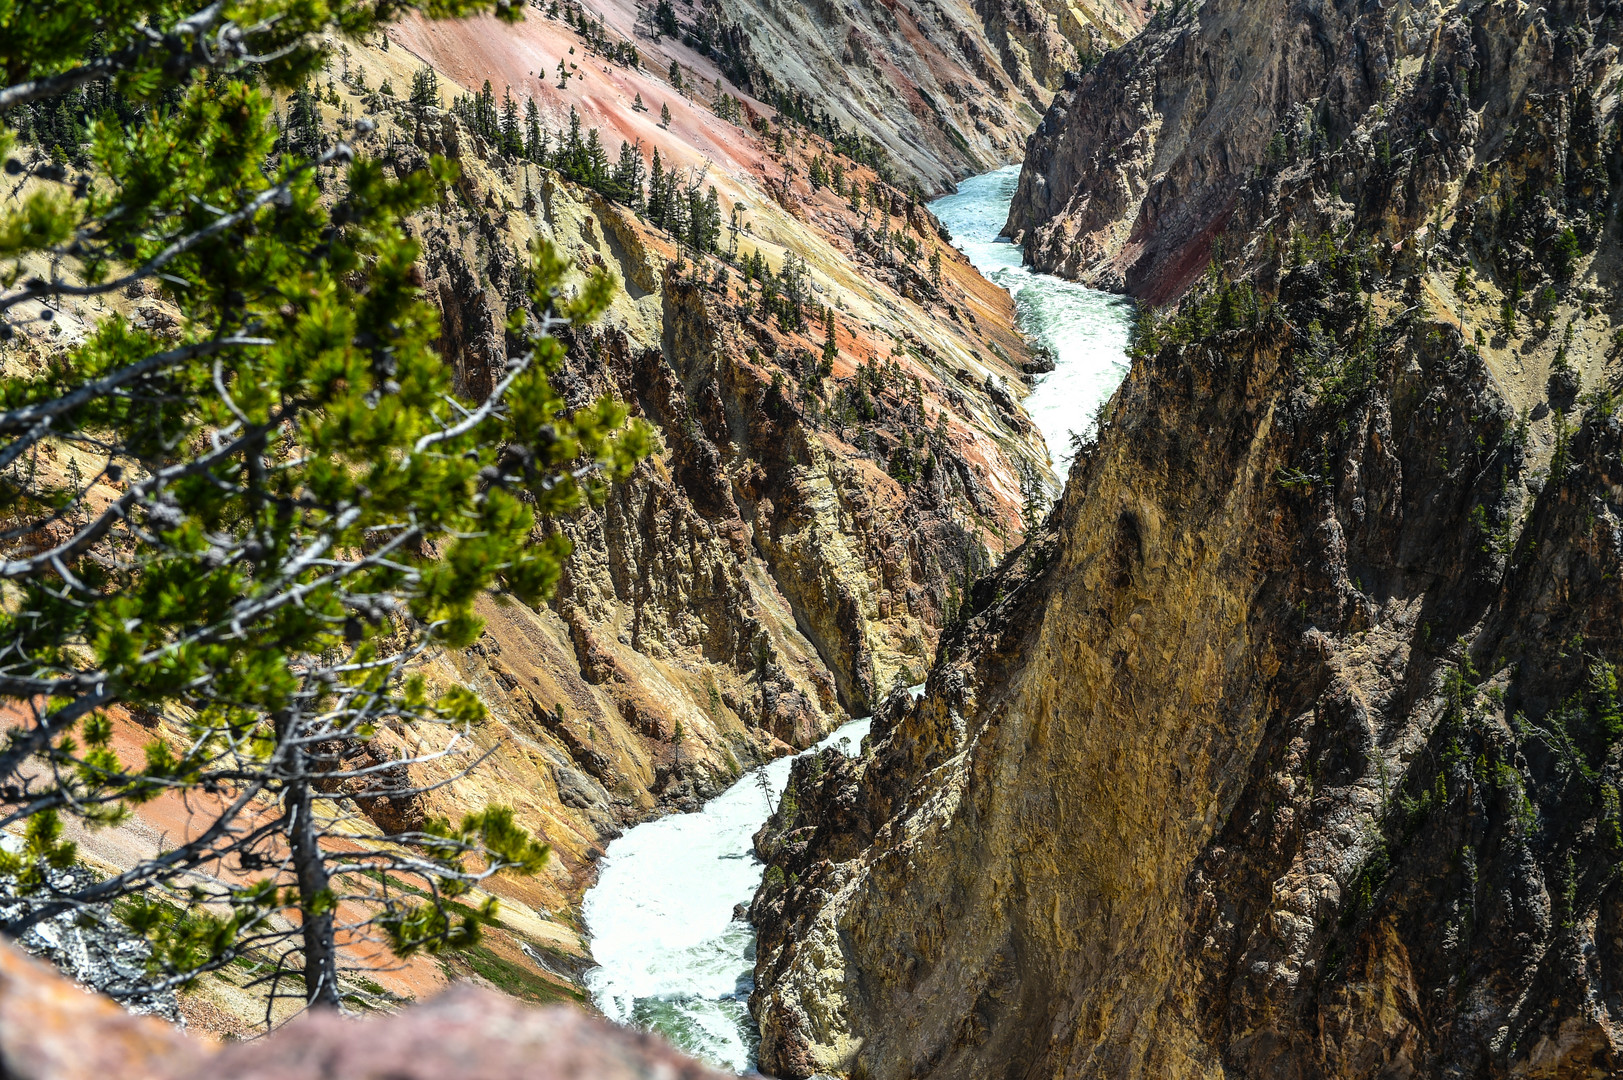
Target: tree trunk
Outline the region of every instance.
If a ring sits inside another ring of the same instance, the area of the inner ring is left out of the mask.
[[[307,754],[300,748],[298,766],[286,794],[286,806],[289,817],[289,841],[300,894],[305,978],[307,1002],[310,1007],[339,1008],[340,1002],[336,984],[335,917],[329,893],[330,882],[319,842],[318,830],[313,816]]]

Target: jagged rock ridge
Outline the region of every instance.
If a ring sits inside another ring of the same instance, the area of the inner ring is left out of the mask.
[[[1130,36],[1142,22],[1145,11],[1132,0],[1048,0],[1040,4],[985,0],[933,3],[763,4],[748,0],[716,0],[710,19],[735,29],[731,37],[716,36],[730,46],[728,71],[761,97],[779,86],[815,99],[841,124],[873,136],[902,169],[921,177],[929,190],[944,191],[963,175],[985,171],[1018,156],[1020,143],[1064,79],[1064,73]]]
[[[1031,141],[1008,223],[1035,267],[1163,303],[1182,294],[1217,252],[1226,264],[1259,266],[1272,257],[1262,247],[1347,222],[1395,243],[1416,235],[1439,208],[1452,229],[1456,206],[1495,219],[1609,184],[1600,157],[1601,111],[1609,112],[1604,75],[1613,62],[1606,42],[1613,17],[1603,4],[1566,4],[1528,11],[1497,5],[1402,4],[1390,9],[1362,9],[1329,3],[1291,7],[1212,0],[1203,4],[1176,4],[1152,18],[1144,32],[1060,92]],[[1562,194],[1529,185],[1524,202],[1486,197],[1524,186],[1542,161]],[[1468,213],[1459,227],[1475,228]]]

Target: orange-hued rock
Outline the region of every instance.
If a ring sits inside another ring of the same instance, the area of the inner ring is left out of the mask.
[[[1121,36],[1142,16],[1136,4],[854,4],[848,20],[816,5],[678,4],[678,19],[710,40],[654,34],[629,0],[597,8],[608,37],[637,46],[637,66],[597,54],[579,30],[532,4],[521,23],[402,21],[380,40],[336,42],[318,106],[325,136],[345,139],[401,177],[444,155],[461,171],[447,200],[411,220],[424,296],[441,311],[439,346],[463,394],[487,392],[512,346],[505,328],[532,245],[551,240],[582,277],[605,268],[623,284],[601,325],[569,331],[570,356],[556,383],[573,407],[612,394],[657,431],[658,451],[600,506],[549,525],[574,544],[555,598],[541,607],[483,600],[484,633],[470,649],[424,657],[419,672],[434,689],[466,685],[488,706],[490,719],[454,757],[410,766],[389,763],[443,752],[447,732],[390,725],[336,753],[390,790],[333,783],[345,829],[370,833],[500,803],[553,848],[550,863],[533,879],[489,882],[503,909],[487,945],[531,999],[580,994],[573,981],[591,961],[574,911],[607,844],[626,827],[666,812],[694,810],[752,766],[809,744],[924,670],[973,581],[1019,539],[1026,486],[1053,480],[1045,444],[1021,411],[1028,354],[1008,292],[979,276],[921,203],[959,176],[1013,161],[1065,63]],[[574,111],[614,162],[624,141],[717,192],[728,258],[694,259],[681,241],[634,211],[490,144],[450,107],[489,82],[499,103],[508,92],[555,136]],[[143,804],[117,828],[68,830],[92,870],[112,874],[203,828],[214,798],[165,796]],[[481,977],[471,963],[420,956],[398,963],[377,942],[343,939],[347,992],[381,1005],[428,997],[451,981]],[[194,1026],[235,1036],[261,1029],[267,1013],[239,968],[202,978],[179,1002]],[[753,256],[775,273],[791,263],[805,266],[807,325],[791,328],[774,319],[738,265]],[[183,739],[183,717],[117,717],[116,750],[135,764],[152,738]],[[810,182],[815,159],[839,160],[861,203]],[[425,64],[438,72],[439,106],[409,107],[405,92]],[[155,325],[172,317],[160,295],[142,295],[112,308]],[[39,366],[53,346],[24,334],[2,353],[7,364]],[[825,309],[832,317],[835,350],[824,371]],[[235,883],[252,876],[228,864],[209,873]],[[86,311],[61,322],[77,336],[94,317]],[[775,107],[840,124],[789,122]]]
[[[566,1005],[534,1009],[491,991],[461,985],[426,1003],[389,1017],[356,1020],[329,1013],[305,1015],[261,1040],[230,1046],[196,1064],[186,1064],[166,1075],[173,1080],[212,1080],[218,1076],[241,1080],[311,1080],[320,1076],[344,1080],[720,1080],[727,1075],[686,1057],[654,1036],[614,1025]]]
[[[631,0],[609,0],[590,8],[614,37],[636,43],[644,63],[635,72],[589,55],[574,29],[534,8],[521,24],[503,24],[490,17],[456,22],[406,21],[390,32],[393,40],[462,86],[477,90],[484,80],[555,107],[553,125],[574,103],[589,125],[601,125],[610,149],[622,138],[675,148],[681,166],[709,159],[724,173],[757,157],[749,139],[713,116],[702,103],[721,87],[770,116],[774,94],[798,95],[843,125],[874,140],[904,173],[932,191],[950,190],[952,181],[1020,158],[1022,142],[1069,69],[1129,37],[1143,22],[1149,6],[1136,0],[1047,0],[1039,5],[992,2],[879,3],[767,5],[751,0],[676,5],[680,22],[703,25],[715,46],[648,34],[649,7]],[[672,62],[683,70],[688,94],[665,81]],[[564,85],[555,77],[559,60],[577,67]],[[661,104],[669,105],[674,120],[668,130],[658,126]],[[649,112],[632,111],[639,93]]]

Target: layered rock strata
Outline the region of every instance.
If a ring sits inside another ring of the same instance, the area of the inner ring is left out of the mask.
[[[757,96],[770,101],[774,91],[793,93],[816,102],[837,122],[875,140],[900,169],[915,176],[932,192],[949,191],[956,178],[988,170],[1019,156],[1019,146],[1069,72],[1130,37],[1143,21],[1147,10],[1133,0],[1049,0],[1039,4],[988,0],[949,0],[941,3],[759,4],[749,0],[718,0],[696,9],[694,45],[714,37],[725,73]]]
[[[1460,228],[1505,234],[1498,219],[1539,213],[1540,199],[1554,203],[1607,184],[1598,112],[1610,112],[1605,91],[1614,18],[1602,4],[1568,3],[1538,9],[1501,5],[1409,4],[1369,9],[1330,4],[1294,6],[1214,0],[1203,4],[1173,4],[1153,16],[1142,33],[1059,93],[1031,140],[1007,226],[1035,267],[1163,303],[1182,294],[1215,256],[1232,268],[1266,266],[1289,236],[1348,224],[1396,244],[1418,234],[1439,209],[1451,229],[1458,209],[1473,209]],[[1558,177],[1559,193],[1528,182],[1540,164]]]

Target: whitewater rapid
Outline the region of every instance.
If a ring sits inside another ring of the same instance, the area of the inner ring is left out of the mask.
[[[596,1005],[612,1020],[659,1032],[680,1049],[715,1064],[742,1073],[755,1064],[758,1036],[746,1005],[753,981],[755,935],[751,926],[733,917],[734,905],[751,903],[764,869],[752,853],[752,839],[786,786],[793,757],[784,757],[748,773],[697,813],[672,815],[634,827],[610,843],[600,864],[597,884],[585,895],[583,916],[598,967],[585,974],[586,985]],[[850,757],[859,753],[871,721],[863,719],[845,724],[805,754],[838,744]]]
[[[751,902],[764,869],[753,856],[752,839],[787,783],[792,758],[782,758],[749,773],[695,814],[674,814],[633,828],[607,846],[597,882],[584,899],[583,916],[597,966],[584,977],[595,1004],[612,1020],[659,1032],[688,1053],[741,1073],[754,1067],[759,1038],[746,1004],[753,982],[755,935],[748,923],[732,918],[735,905]],[[1048,443],[1058,477],[1064,478],[1072,456],[1071,432],[1082,432],[1125,375],[1130,302],[1022,267],[1020,249],[999,237],[1019,175],[1016,166],[964,180],[958,192],[929,204],[979,271],[1012,292],[1021,331],[1054,354],[1056,370],[1038,377],[1024,404]],[[807,753],[845,741],[845,753],[858,754],[870,721],[865,718],[845,725]]]
[[[929,203],[929,207],[950,231],[954,244],[986,278],[1008,289],[1015,301],[1019,328],[1035,343],[1047,347],[1057,363],[1054,371],[1037,377],[1023,404],[1047,442],[1057,476],[1063,481],[1072,458],[1071,433],[1085,433],[1096,411],[1109,399],[1127,372],[1126,352],[1134,308],[1129,300],[1034,271],[1021,264],[1021,250],[1001,235],[1021,167],[1011,166],[961,181],[958,192]]]

